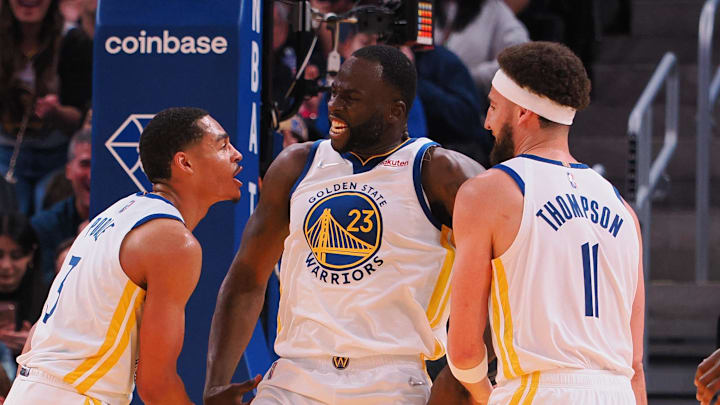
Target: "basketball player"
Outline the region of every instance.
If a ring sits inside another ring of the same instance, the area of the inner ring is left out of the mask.
[[[491,161],[505,162],[466,182],[457,194],[454,219],[457,253],[453,277],[448,361],[453,374],[470,390],[476,401],[494,404],[646,404],[642,358],[644,295],[640,234],[636,215],[611,184],[585,165],[577,162],[568,149],[568,134],[576,111],[585,108],[589,102],[590,83],[580,60],[562,44],[536,42],[509,47],[498,56],[500,68],[493,80],[486,126],[497,139]],[[492,392],[487,376],[486,350],[482,337],[489,316],[498,361],[497,385]]]
[[[229,403],[220,400],[248,343],[262,307],[268,277],[281,255],[279,324],[275,350],[281,357],[269,370],[260,386],[253,405],[282,404],[426,404],[432,384],[424,370],[424,360],[442,357],[445,352],[448,290],[453,252],[449,227],[455,194],[461,183],[484,169],[462,154],[443,149],[426,138],[409,138],[406,128],[408,112],[415,95],[416,73],[413,64],[397,49],[385,46],[372,46],[358,49],[343,65],[333,86],[329,107],[331,126],[329,140],[292,145],[278,156],[265,176],[259,205],[246,226],[239,250],[221,288],[211,328],[205,396],[206,405]],[[459,404],[460,400],[452,399],[445,403]]]
[[[702,405],[709,405],[716,393],[720,391],[720,348],[701,362],[698,367],[695,376],[694,383],[697,388],[696,399],[701,402]]]
[[[240,171],[241,154],[231,145],[223,128],[204,110],[193,108],[170,108],[157,114],[142,132],[139,148],[144,170],[153,185],[152,193],[136,193],[120,200],[94,218],[74,242],[52,287],[43,312],[18,362],[21,368],[5,403],[9,405],[68,404],[127,404],[131,400],[135,374],[140,395],[146,404],[191,404],[176,370],[176,364],[183,342],[185,304],[196,286],[201,270],[201,247],[191,232],[213,204],[222,200],[239,200],[241,182],[235,178]],[[247,381],[243,387],[245,391],[252,389],[258,381]]]

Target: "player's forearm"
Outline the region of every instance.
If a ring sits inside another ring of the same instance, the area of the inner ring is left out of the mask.
[[[461,382],[464,387],[468,391],[475,402],[483,404],[487,403],[487,402],[492,391],[492,386],[488,378],[484,378],[483,380],[477,383],[472,383]]]
[[[172,373],[173,375],[163,378],[144,379],[141,383],[140,377],[138,380],[137,389],[140,397],[146,405],[193,405],[193,404],[186,392],[184,385],[181,379],[176,373]]]
[[[647,405],[647,395],[646,390],[644,369],[642,364],[639,365],[632,368],[634,368],[635,373],[631,381],[631,385],[635,396],[637,405]]]
[[[207,375],[205,389],[207,393],[209,387],[228,384],[246,347],[252,335],[264,302],[265,292],[265,285],[258,285],[253,288],[242,291],[237,291],[228,284],[224,283],[219,295],[210,330],[207,366]]]

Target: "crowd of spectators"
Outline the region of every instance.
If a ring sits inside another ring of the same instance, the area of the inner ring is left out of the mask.
[[[4,397],[16,372],[15,358],[21,351],[31,326],[39,317],[59,260],[88,217],[90,192],[90,118],[92,71],[92,37],[94,33],[97,0],[41,0],[29,2],[18,0],[0,0],[0,400]]]

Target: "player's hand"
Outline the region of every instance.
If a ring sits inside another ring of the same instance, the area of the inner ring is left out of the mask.
[[[0,341],[4,344],[14,353],[18,353],[22,350],[25,343],[29,336],[29,332],[32,326],[29,322],[25,321],[22,328],[17,331],[10,329],[0,329]]]
[[[698,367],[694,382],[697,388],[696,398],[704,405],[709,404],[713,397],[720,389],[720,348],[698,365]]]
[[[248,392],[256,388],[259,383],[262,379],[262,375],[256,375],[254,379],[246,381],[242,383],[235,383],[227,385],[209,387],[204,394],[204,405],[242,405],[249,404],[252,400],[248,403],[242,402],[243,395]]]
[[[720,349],[716,350],[716,351],[703,361],[699,365],[696,373],[694,383],[697,389],[696,399],[701,402],[702,405],[709,405],[713,397],[720,389]]]

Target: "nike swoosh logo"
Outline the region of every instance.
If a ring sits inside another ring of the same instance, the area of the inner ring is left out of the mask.
[[[326,163],[325,163],[321,161],[321,162],[318,163],[317,167],[321,169],[334,166],[341,164],[340,162]]]

